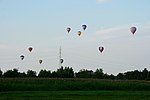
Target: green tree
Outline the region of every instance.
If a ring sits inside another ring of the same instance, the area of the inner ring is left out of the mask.
[[[18,69],[14,68],[13,70],[8,70],[4,73],[4,77],[18,77],[19,75]]]
[[[142,79],[145,80],[149,77],[148,76],[149,72],[148,72],[147,68],[143,68],[145,69],[142,71]]]
[[[0,68],[0,77],[2,77],[3,73]]]
[[[112,73],[110,76],[109,74],[109,79],[114,80],[115,78],[115,77]]]
[[[57,77],[64,78],[73,78],[74,76],[74,72],[72,68],[67,67],[63,68],[63,65],[61,68],[57,69],[56,73],[52,73],[56,75],[57,72]]]
[[[117,79],[122,80],[124,79],[124,74],[123,73],[119,73],[116,77]]]
[[[22,72],[19,72],[19,77],[23,77],[21,78],[26,77],[27,77],[26,73],[24,72],[20,73]]]
[[[53,71],[51,75],[54,79],[55,78],[59,76],[58,75],[56,71]]]
[[[104,74],[102,69],[96,69],[96,71],[94,73],[94,78],[103,79],[104,78]]]
[[[36,71],[28,70],[27,73],[27,77],[36,77]]]
[[[65,75],[63,66],[60,67],[62,68],[57,69],[57,73],[58,77],[63,78],[64,78]]]
[[[147,80],[150,80],[150,71],[149,71],[147,76]]]
[[[74,72],[72,68],[66,67],[65,67],[64,71],[63,74],[64,72],[64,77],[67,78],[73,78],[74,76]]]
[[[38,75],[38,77],[51,77],[51,71],[41,70]]]
[[[13,76],[15,77],[19,77],[19,74],[18,69],[14,68],[12,72],[13,72]]]
[[[104,75],[104,79],[109,79],[109,76],[106,72]]]
[[[124,74],[124,78],[128,80],[134,79],[133,78],[133,74],[132,76],[133,72],[131,71],[126,72]]]
[[[137,70],[136,69],[133,73],[133,79],[140,80],[141,78],[141,72]]]
[[[75,73],[76,77],[79,78],[92,78],[94,74],[95,73],[91,70],[83,69],[81,70],[77,73]]]

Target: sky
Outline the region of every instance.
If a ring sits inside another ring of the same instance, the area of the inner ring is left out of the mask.
[[[50,70],[53,71],[59,69],[59,48],[61,47],[62,58],[64,59],[62,66],[67,67],[72,67],[76,73],[77,72],[82,69],[86,69],[95,71],[98,68],[103,68],[104,73],[113,74],[124,73],[122,72],[137,70],[142,70],[146,67],[150,71],[150,52],[149,54],[150,48],[150,12],[150,0],[0,0],[0,69],[4,72],[11,69],[16,68],[21,72],[25,72],[30,69],[38,72],[42,69]],[[138,29],[134,35],[130,32],[130,27],[134,26]],[[101,54],[98,49],[100,46],[104,46],[104,50]],[[84,31],[82,28],[83,23],[87,25],[87,29]],[[31,46],[34,49],[30,53],[27,48]],[[78,30],[82,32],[81,36],[76,35]],[[71,27],[71,31],[68,33],[66,29],[67,27]],[[25,56],[24,60],[20,59],[21,54]],[[43,60],[42,64],[39,64],[39,59]]]

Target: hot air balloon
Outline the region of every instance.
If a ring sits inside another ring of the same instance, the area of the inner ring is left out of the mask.
[[[31,52],[33,49],[34,48],[30,47],[27,49]]]
[[[132,33],[133,34],[136,32],[137,28],[135,27],[131,27],[130,30]]]
[[[83,30],[85,30],[87,27],[87,25],[82,25]]]
[[[44,60],[39,60],[40,65],[43,61]]]
[[[22,61],[24,59],[24,55],[22,55],[20,57]]]
[[[64,61],[63,59],[60,59],[60,60],[61,65]]]
[[[78,31],[77,34],[79,37],[81,35],[81,31]]]
[[[102,53],[104,49],[105,48],[101,46],[100,48],[99,46],[99,51]]]
[[[69,26],[67,29],[68,33],[72,30],[71,29]]]

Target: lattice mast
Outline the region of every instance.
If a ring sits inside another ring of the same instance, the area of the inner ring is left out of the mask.
[[[61,66],[61,53],[62,55],[61,50],[61,46],[59,49],[59,69]]]

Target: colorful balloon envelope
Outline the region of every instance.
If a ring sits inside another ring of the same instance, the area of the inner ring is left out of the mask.
[[[81,31],[78,31],[77,34],[79,37],[81,35]]]
[[[71,28],[69,26],[67,29],[68,34],[71,30]]]
[[[99,51],[102,53],[104,51],[104,47],[100,46],[102,47],[99,47]]]
[[[60,60],[61,65],[64,61],[63,59],[60,59]]]
[[[33,49],[34,48],[30,47],[27,49],[31,52]]]
[[[130,30],[133,35],[136,31],[138,29],[135,27],[131,27]]]
[[[22,55],[20,56],[21,60],[24,60],[24,55]]]
[[[87,25],[82,25],[83,30],[85,30],[87,27]]]
[[[44,60],[39,60],[40,65],[43,61]]]

